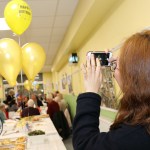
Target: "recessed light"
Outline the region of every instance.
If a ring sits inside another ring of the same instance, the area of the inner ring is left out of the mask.
[[[5,20],[5,18],[0,18],[0,30],[11,30],[7,24]]]

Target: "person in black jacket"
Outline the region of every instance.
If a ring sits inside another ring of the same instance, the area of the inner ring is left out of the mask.
[[[13,89],[11,89],[10,88],[9,93],[6,98],[7,99],[3,102],[10,107],[13,105],[13,101],[15,100],[15,96],[14,98],[15,93]]]
[[[34,101],[31,99],[29,99],[27,105],[28,103],[28,107],[27,107],[22,110],[21,117],[25,117],[37,115],[40,115],[40,113],[38,109],[36,108],[34,108]]]
[[[150,150],[150,31],[142,31],[144,32],[134,34],[128,39],[124,43],[121,49],[119,59],[112,59],[111,62],[113,64],[114,76],[118,83],[122,91],[122,99],[121,97],[118,113],[113,123],[110,128],[110,131],[106,133],[104,132],[99,132],[99,121],[101,97],[97,93],[101,84],[102,80],[102,76],[100,63],[97,59],[95,63],[93,55],[87,58],[87,65],[83,69],[84,79],[86,92],[79,95],[77,99],[77,107],[76,114],[73,125],[73,146],[75,150]]]

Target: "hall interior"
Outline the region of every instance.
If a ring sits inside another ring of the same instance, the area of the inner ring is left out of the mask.
[[[118,56],[120,47],[124,40],[134,33],[144,31],[142,30],[150,29],[149,8],[150,4],[150,0],[76,0],[35,0],[25,0],[31,8],[33,14],[31,24],[27,30],[21,35],[19,37],[10,30],[0,30],[0,38],[11,38],[18,42],[22,46],[29,42],[35,42],[40,44],[44,49],[46,56],[46,60],[44,66],[35,78],[36,84],[40,84],[40,93],[47,94],[59,90],[63,95],[64,99],[68,104],[70,108],[71,119],[73,119],[76,113],[76,100],[78,95],[84,92],[84,88],[83,77],[80,65],[85,62],[87,52],[92,51],[103,51],[107,49],[113,52],[113,56]],[[109,68],[104,71],[105,77],[103,81],[104,86],[103,90],[102,88],[104,101],[101,108],[101,120],[105,123],[101,130],[107,131],[111,122],[113,121],[117,112],[117,105],[120,94],[120,90],[109,69]],[[12,87],[8,83],[1,75],[0,78],[0,98],[2,102],[5,98],[5,95],[8,89],[13,88],[17,92],[19,85],[23,85],[21,78],[21,73],[18,76],[18,85]],[[3,18],[4,16],[3,12],[6,5],[9,1],[4,0],[0,0],[0,17]],[[69,62],[69,59],[73,54],[77,54],[78,59],[76,63]],[[24,83],[26,78],[22,79]]]

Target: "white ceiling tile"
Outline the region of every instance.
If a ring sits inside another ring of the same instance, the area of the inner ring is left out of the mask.
[[[51,37],[51,41],[52,43],[55,42],[61,42],[63,38],[62,36],[56,35],[58,36],[54,35]]]
[[[42,46],[44,49],[46,54],[47,52],[49,47],[49,43],[42,43],[41,47]]]
[[[53,36],[63,35],[62,36],[65,34],[66,30],[66,28],[64,27],[60,27],[58,28],[53,28],[52,35]]]
[[[27,2],[29,5],[32,11],[32,15],[35,16],[54,16],[55,14],[56,9],[57,5],[57,0],[38,0],[34,1],[28,0]]]
[[[46,54],[47,58],[51,58],[52,59],[47,59],[46,64],[51,64],[53,60],[57,53],[59,46],[60,45],[56,42],[54,43],[50,43],[49,48]]]
[[[67,27],[69,25],[71,18],[71,16],[56,16],[55,20],[54,27]]]
[[[59,46],[59,43],[57,42],[52,42],[54,43],[50,43],[49,49],[50,47],[50,52],[54,53],[54,55]]]
[[[4,17],[4,11],[6,6],[8,2],[9,1],[0,1],[0,18]]]
[[[78,1],[79,0],[59,0],[59,5],[58,6],[57,13],[55,14],[60,15],[72,15],[77,5]]]
[[[10,30],[6,30],[4,31],[0,30],[0,38],[13,38],[13,32]]]
[[[41,36],[43,37],[39,36],[26,36],[26,38],[28,41],[40,43],[45,43],[43,42],[48,43],[49,41],[49,36]]]
[[[45,65],[46,64],[47,65],[51,65],[53,62],[55,58],[56,54],[55,52],[55,54],[51,53],[48,53],[50,54],[45,56],[49,59],[46,59]]]
[[[50,16],[51,17],[33,17],[31,23],[30,27],[36,28],[43,27],[43,28],[46,27],[50,27],[50,29],[53,25],[54,17]]]
[[[49,36],[51,32],[51,29],[49,28],[34,28],[32,29],[28,29],[25,33],[26,35],[31,36]]]

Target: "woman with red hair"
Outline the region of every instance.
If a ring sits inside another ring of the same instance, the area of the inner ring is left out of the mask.
[[[95,61],[93,54],[91,58],[87,58],[87,63],[86,67],[83,67],[84,78],[86,93],[80,94],[77,100],[77,110],[73,126],[73,145],[75,150],[150,150],[150,31],[143,31],[145,32],[133,34],[130,38],[126,40],[121,49],[120,55],[118,59],[112,61],[114,73],[114,76],[118,83],[122,91],[123,96],[121,97],[118,113],[114,122],[111,126],[109,132],[99,132],[99,120],[101,97],[97,94],[102,81],[101,65],[98,59]]]

